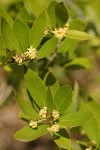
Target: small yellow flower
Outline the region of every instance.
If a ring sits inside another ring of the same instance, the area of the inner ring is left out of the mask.
[[[53,110],[52,114],[51,114],[54,120],[56,120],[60,118],[60,115],[58,111],[57,110]]]
[[[13,56],[13,60],[14,59],[16,63],[21,64],[22,64],[23,61],[25,61],[25,59],[23,55],[18,55],[20,54]]]
[[[66,30],[63,28],[57,28],[59,29],[55,28],[54,31],[51,32],[60,40],[61,40],[66,37]]]
[[[25,53],[25,57],[27,57],[29,59],[35,59],[37,54],[37,50],[31,46],[30,45],[30,49],[29,47]]]
[[[55,133],[59,131],[60,130],[60,126],[58,125],[53,125],[50,127],[46,129],[51,133]]]
[[[44,107],[40,110],[39,115],[42,119],[45,119],[47,116],[47,107]]]
[[[29,124],[32,128],[37,128],[38,124],[38,122],[33,120],[31,120]]]

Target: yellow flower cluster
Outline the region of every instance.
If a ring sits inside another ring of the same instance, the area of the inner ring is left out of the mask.
[[[45,119],[47,116],[47,107],[44,107],[40,110],[39,115],[42,119]]]
[[[51,114],[53,119],[56,120],[58,120],[60,117],[60,115],[58,111],[57,110],[53,110],[52,114]]]
[[[60,130],[60,126],[58,125],[53,125],[50,127],[46,129],[51,133],[55,133],[59,131]]]
[[[44,123],[44,121],[47,121],[50,126],[50,127],[47,128],[47,130],[51,133],[55,133],[59,131],[60,130],[60,126],[55,124],[55,121],[59,119],[60,117],[60,115],[58,111],[57,110],[53,110],[51,114],[49,115],[51,116],[47,116],[48,112],[47,107],[43,107],[39,112],[39,115],[41,119],[37,120],[31,120],[29,124],[31,126],[29,127],[36,128],[37,128],[39,123]]]
[[[25,51],[25,54],[26,58],[31,59],[35,59],[36,58],[37,50],[31,46],[30,45],[30,49],[29,47],[26,53]]]
[[[33,120],[31,120],[29,124],[32,128],[37,128],[38,124],[38,122]]]
[[[16,63],[21,64],[25,61],[35,59],[37,55],[37,50],[31,46],[30,45],[30,49],[29,47],[26,52],[24,54],[20,54],[13,56],[13,60],[14,59]]]
[[[56,37],[57,37],[59,42],[61,42],[61,40],[62,40],[66,37],[66,33],[69,28],[69,24],[67,23],[63,26],[65,27],[61,27],[52,29],[46,29],[44,33],[45,36],[49,34],[49,33],[53,33],[55,36]]]

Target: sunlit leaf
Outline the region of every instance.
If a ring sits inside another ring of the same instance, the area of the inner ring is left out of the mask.
[[[6,19],[4,20],[8,20],[7,21],[10,25],[12,27],[14,22],[12,18],[10,16],[1,5],[0,7],[0,16],[4,18]]]
[[[7,22],[6,20],[2,19],[1,26],[1,31],[4,42],[6,46],[9,50],[15,50],[20,51],[20,46],[17,39],[16,38],[11,28]]]
[[[75,112],[71,113],[61,116],[59,121],[58,124],[62,126],[71,127],[69,128],[73,127],[80,126],[84,124],[86,122],[94,117],[93,113],[86,111],[77,111],[79,112]]]
[[[27,142],[34,140],[39,137],[42,136],[47,133],[47,126],[45,125],[39,125],[37,129],[33,129],[28,125],[27,125],[15,133],[14,137],[15,139],[20,141]]]
[[[53,1],[49,6],[47,11],[49,15],[51,21],[52,27],[56,27],[57,25],[57,23],[55,11],[55,7],[57,3],[58,2]]]
[[[61,86],[56,93],[54,97],[54,108],[59,111],[60,114],[64,113],[67,109],[71,102],[72,98],[72,90],[70,86]]]
[[[30,41],[30,45],[31,45],[35,48],[37,48],[39,45],[43,37],[44,31],[45,31],[46,23],[45,12],[44,12],[38,16],[34,22],[31,30]]]
[[[71,149],[71,140],[70,140],[66,130],[65,129],[61,129],[57,134],[53,136],[53,139],[56,144],[60,147],[65,149],[69,149],[67,150]]]
[[[18,19],[14,22],[13,28],[14,34],[15,34],[18,41],[20,45],[22,53],[23,52],[27,51],[27,49],[29,45],[29,33],[28,28],[24,22]]]
[[[28,102],[24,100],[23,99],[17,92],[15,92],[16,98],[17,101],[19,106],[23,112],[24,113],[28,116],[31,118],[29,119],[38,119],[39,118],[38,114],[30,104],[28,104]]]
[[[58,38],[52,38],[46,42],[39,50],[37,55],[37,59],[41,59],[50,55],[55,49],[57,45],[58,40],[56,39]]]
[[[29,69],[25,75],[25,79],[27,87],[32,97],[38,106],[41,108],[44,106],[46,106],[46,87],[42,81],[36,73]]]
[[[80,41],[84,40],[88,40],[93,39],[93,36],[87,33],[81,31],[75,30],[67,30],[66,37],[72,39],[80,40]]]

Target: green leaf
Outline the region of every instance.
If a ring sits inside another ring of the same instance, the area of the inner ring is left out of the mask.
[[[48,109],[48,112],[50,115],[53,110],[53,100],[52,95],[50,89],[51,88],[48,88],[46,96],[46,105]]]
[[[50,86],[49,87],[53,98],[53,100],[56,93],[59,88],[59,84],[54,75],[50,72],[49,72],[46,77],[45,84],[46,86]]]
[[[79,19],[77,19],[75,20],[70,23],[70,28],[71,30],[75,30],[84,31],[86,24],[87,23]]]
[[[89,110],[90,111],[95,114],[93,115],[96,115],[95,118],[94,118],[89,121],[83,126],[86,133],[91,140],[96,142],[96,146],[98,149],[100,142],[100,105],[93,100],[91,98],[87,105],[87,107]]]
[[[28,125],[27,125],[15,133],[14,137],[15,139],[20,141],[27,142],[34,140],[42,136],[47,133],[47,126],[45,125],[39,125],[37,129],[33,129]]]
[[[86,133],[91,140],[96,142],[96,147],[98,148],[100,141],[100,126],[99,126],[97,121],[96,118],[92,118],[92,119],[85,123],[84,126],[83,126]],[[99,115],[100,115],[100,114],[99,113]]]
[[[70,58],[72,56],[75,49],[77,45],[77,41],[73,39],[69,39],[65,38],[63,42],[61,44],[59,49],[58,50],[59,53],[68,52]]]
[[[1,5],[0,7],[0,16],[4,18],[6,19],[4,20],[8,20],[7,21],[10,25],[12,27],[14,22],[12,18],[10,16],[4,9],[4,7],[3,9]]]
[[[29,119],[38,119],[39,118],[38,114],[31,105],[29,105],[27,101],[23,100],[23,98],[16,92],[15,91],[16,99],[17,101],[19,106],[23,112],[24,113],[28,116],[31,118]]]
[[[79,41],[84,40],[88,40],[93,39],[93,36],[87,33],[81,31],[73,30],[67,30],[66,37],[72,39],[81,40]]]
[[[57,25],[56,17],[55,12],[55,7],[57,3],[58,2],[53,1],[49,6],[47,11],[51,21],[52,27],[54,27],[54,29]]]
[[[66,23],[68,19],[68,14],[67,10],[64,5],[63,2],[61,2],[57,4],[55,8],[55,10],[57,22],[58,27],[63,27]]]
[[[71,149],[71,140],[67,138],[69,137],[65,129],[61,129],[57,134],[53,136],[53,139],[56,144],[60,147],[65,149],[69,149],[67,150]]]
[[[77,69],[86,69],[90,68],[91,64],[92,66],[92,61],[90,59],[86,58],[85,58],[79,57],[81,58],[76,58],[71,61],[70,61],[63,66],[68,70],[71,70],[74,69],[72,70]]]
[[[10,51],[7,56],[2,63],[2,65],[8,64],[6,63],[14,56],[15,52],[15,50],[11,51]]]
[[[44,7],[45,6],[41,5],[40,1],[35,0],[33,1],[34,0],[29,0],[30,4],[33,14],[37,17],[44,11]]]
[[[42,40],[44,33],[46,25],[46,23],[45,12],[44,12],[38,16],[34,22],[31,30],[30,41],[30,45],[31,45],[35,48],[37,48]]]
[[[46,42],[39,50],[37,55],[37,59],[41,59],[48,56],[54,51],[56,47],[58,42],[57,38],[52,38]]]
[[[55,97],[54,98],[54,105],[55,109],[59,111],[60,114],[64,113],[64,111],[65,113],[68,107],[71,102],[72,96],[72,90],[70,86],[61,86],[56,93]]]
[[[6,53],[6,47],[4,42],[2,36],[0,36],[0,55],[4,55],[5,57]]]
[[[83,125],[84,123],[88,121],[94,117],[93,113],[86,111],[80,111],[76,112],[70,113],[60,117],[60,119],[58,123],[59,125],[63,126],[70,127],[70,128]]]
[[[25,75],[25,79],[27,87],[32,97],[38,106],[41,108],[45,106],[46,106],[46,87],[40,78],[36,73],[29,69]]]
[[[30,117],[22,112],[19,113],[19,118],[25,121],[29,121],[30,119]]]
[[[6,20],[2,19],[1,26],[1,31],[4,42],[6,46],[9,50],[15,50],[20,51],[20,46],[11,28],[7,22]]]
[[[27,51],[27,49],[29,45],[29,33],[28,28],[24,22],[18,19],[17,19],[14,24],[13,27],[14,34],[15,34],[17,39],[19,43],[21,48],[21,52],[23,52]]]

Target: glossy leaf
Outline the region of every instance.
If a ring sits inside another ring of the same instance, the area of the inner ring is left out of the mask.
[[[90,59],[86,58],[85,58],[79,57],[81,58],[76,58],[71,61],[70,61],[64,65],[65,68],[69,70],[74,69],[72,70],[77,69],[87,69],[91,66],[92,62]]]
[[[65,38],[63,42],[61,44],[59,49],[58,50],[59,54],[60,53],[68,52],[69,57],[71,57],[72,56],[75,49],[77,45],[77,41],[74,39],[69,39]]]
[[[67,109],[71,102],[72,98],[72,90],[70,86],[61,86],[56,93],[54,97],[54,108],[58,111],[59,111],[60,114],[64,113],[64,111],[65,113]]]
[[[23,112],[24,113],[28,116],[31,118],[29,119],[38,119],[39,118],[38,114],[31,105],[29,105],[27,101],[23,100],[23,98],[16,92],[15,91],[16,99],[17,101],[19,106]]]
[[[25,75],[25,79],[27,87],[32,97],[38,106],[41,108],[44,106],[46,106],[46,87],[40,78],[36,73],[29,69]]]
[[[66,37],[72,39],[80,40],[80,41],[84,40],[88,40],[93,39],[92,35],[89,34],[81,31],[75,30],[67,30]]]
[[[18,41],[20,45],[22,53],[23,52],[27,51],[27,49],[29,46],[29,33],[28,28],[24,22],[18,19],[17,19],[14,24],[13,27],[14,34],[15,34]]]
[[[40,138],[38,137],[42,136],[47,133],[47,126],[45,125],[39,125],[37,129],[33,129],[28,125],[27,125],[15,133],[14,137],[15,139],[20,141],[27,142],[34,140],[37,138]]]
[[[80,126],[84,124],[86,122],[93,118],[94,116],[91,112],[85,111],[80,111],[76,112],[70,113],[60,117],[60,121],[58,123],[59,125],[72,128],[73,127]]]
[[[55,7],[57,3],[58,2],[53,1],[49,6],[47,11],[51,21],[52,27],[54,27],[54,29],[57,25],[56,16],[55,11]]]
[[[71,140],[67,138],[70,136],[67,135],[67,131],[65,129],[61,129],[57,134],[53,136],[53,139],[56,144],[60,147],[65,149],[69,149],[67,150],[71,149]]]
[[[37,48],[39,45],[43,37],[46,25],[46,23],[45,12],[44,12],[38,16],[34,22],[31,30],[30,41],[30,45],[31,45],[35,48]]]
[[[7,22],[6,20],[2,19],[1,26],[1,31],[4,42],[6,46],[9,50],[15,50],[20,51],[20,46],[17,39],[16,38],[11,28]]]
[[[58,38],[53,38],[49,40],[39,49],[37,56],[37,59],[41,59],[50,55],[55,49],[57,45],[58,40],[56,39]]]
[[[63,2],[61,2],[57,4],[55,8],[56,18],[58,27],[63,27],[66,23],[68,19],[68,14],[67,10],[64,5]]]

